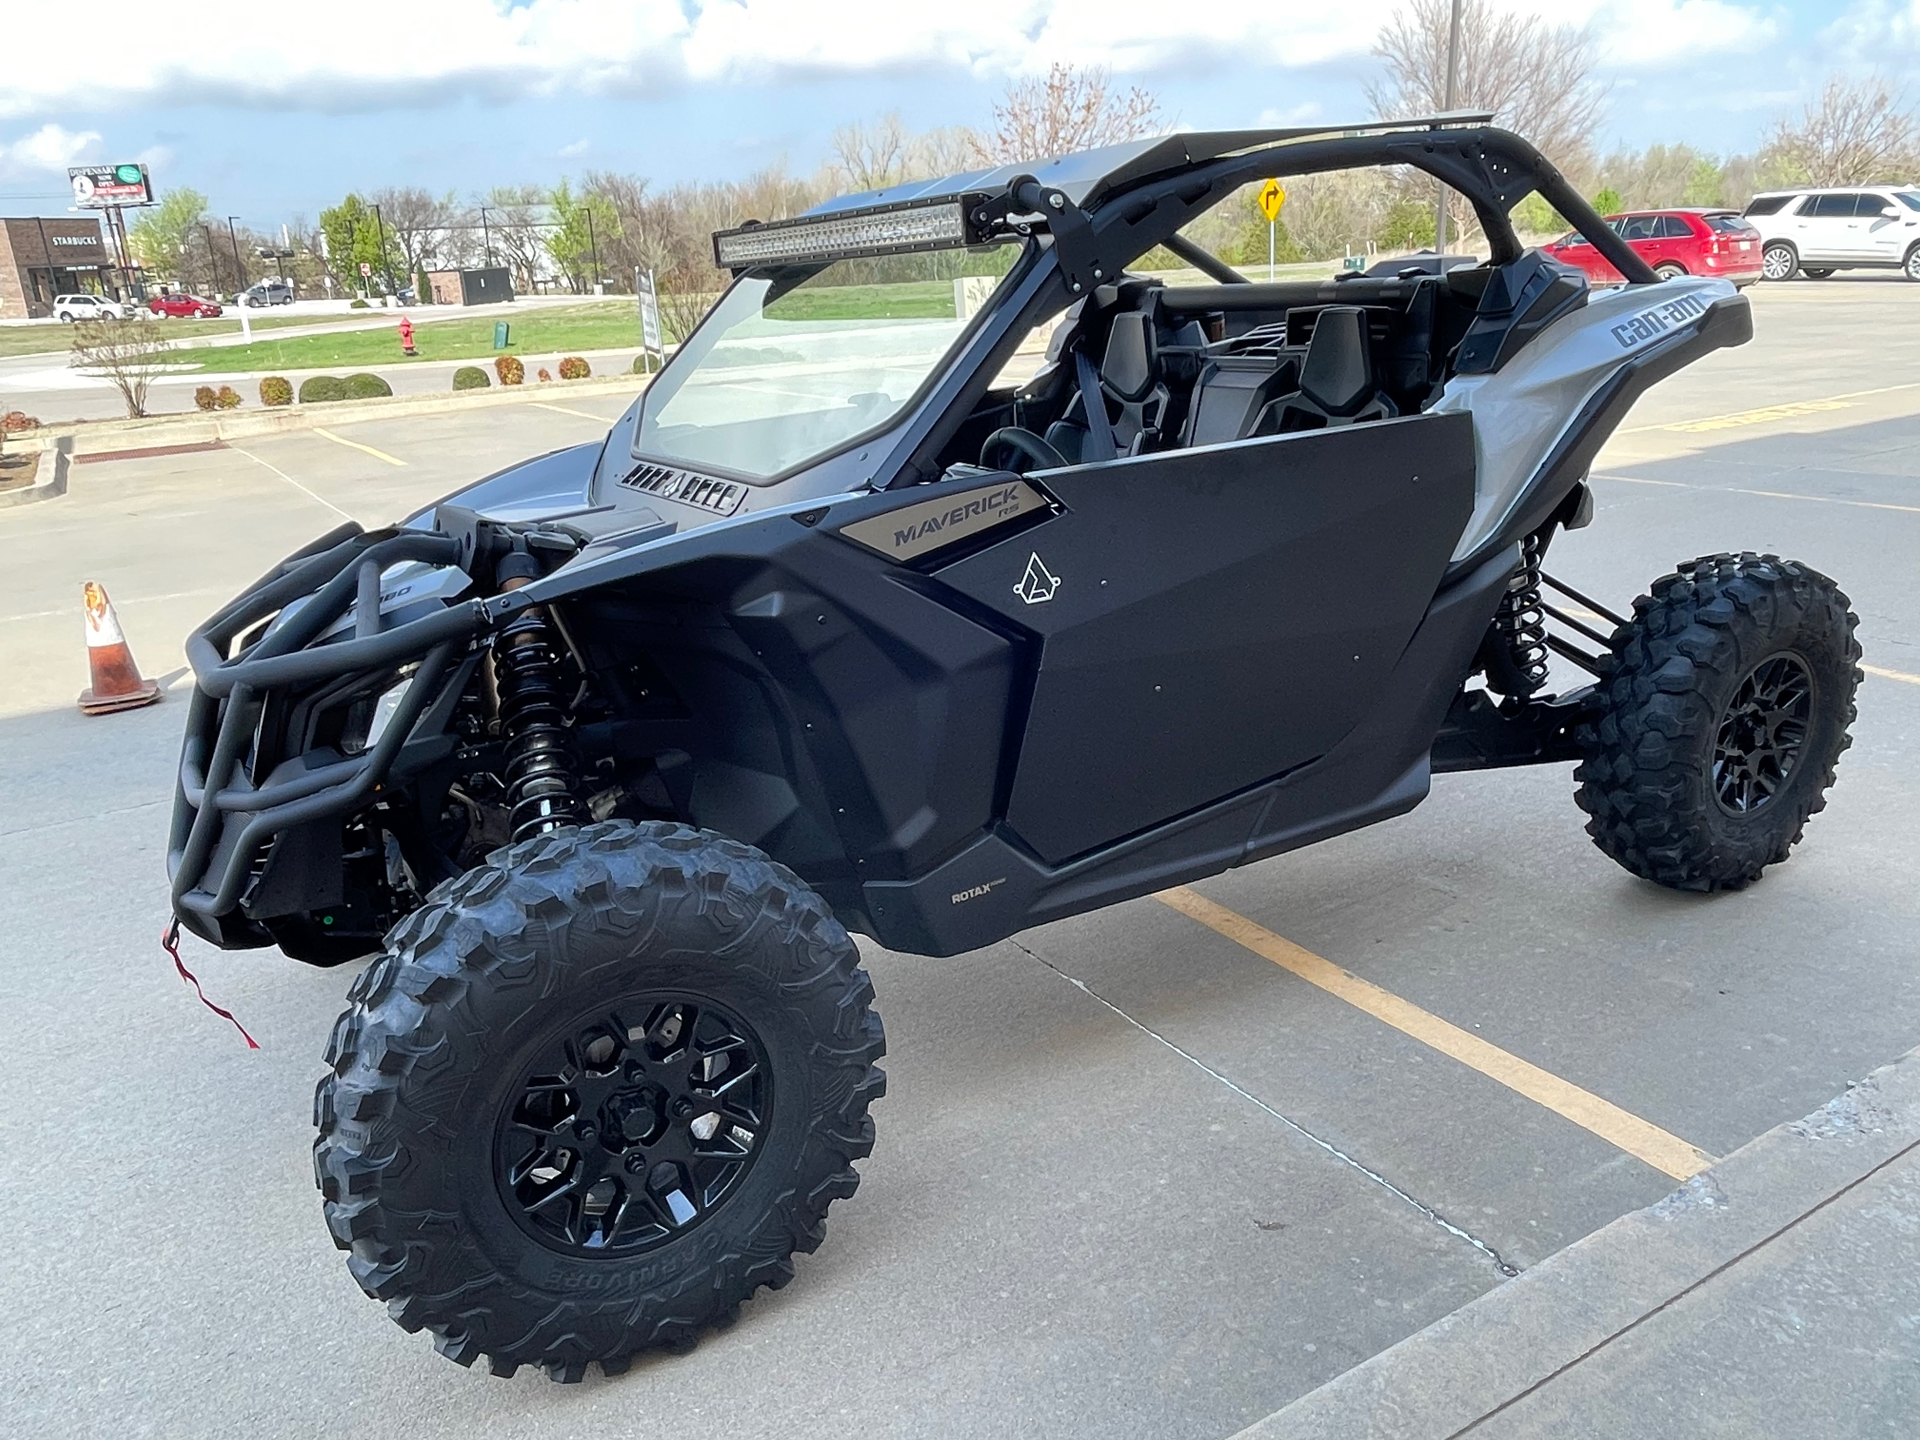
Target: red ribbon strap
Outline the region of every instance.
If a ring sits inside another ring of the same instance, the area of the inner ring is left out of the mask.
[[[231,1023],[245,1040],[249,1049],[256,1050],[261,1048],[234,1015],[229,1011],[211,1001],[205,994],[200,982],[184,964],[180,955],[178,944],[180,923],[176,915],[163,933],[161,941],[163,948],[171,957],[178,973],[183,980],[192,985],[202,1004]]]

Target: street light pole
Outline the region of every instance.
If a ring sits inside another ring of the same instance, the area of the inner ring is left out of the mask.
[[[217,253],[209,223],[201,222],[199,226],[206,240],[209,262],[209,289],[218,292]]]
[[[600,277],[600,264],[597,251],[597,241],[594,228],[591,207],[584,207],[589,231],[590,247],[593,262],[592,293],[598,293]]]
[[[483,246],[485,250],[487,265],[491,269],[494,265],[490,241],[490,234],[487,223],[487,211],[489,207],[483,205],[479,207],[483,233]]]
[[[229,225],[230,238],[236,271],[236,301],[239,301],[239,292],[244,286],[244,269],[237,243],[236,217],[230,216],[226,218]]]
[[[1447,51],[1443,110],[1451,111],[1457,103],[1457,93],[1460,32],[1463,0],[1452,0]],[[1444,256],[1446,252],[1449,225],[1448,188],[1443,182],[1440,186],[1436,215],[1436,257]]]

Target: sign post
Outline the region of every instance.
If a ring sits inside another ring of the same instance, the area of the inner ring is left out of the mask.
[[[1277,179],[1268,179],[1258,193],[1257,200],[1260,211],[1269,222],[1269,284],[1275,280],[1277,220],[1286,197],[1284,188]]]
[[[635,281],[644,353],[648,363],[648,373],[652,373],[656,361],[664,364],[664,348],[658,306],[656,285],[653,271],[636,267]]]

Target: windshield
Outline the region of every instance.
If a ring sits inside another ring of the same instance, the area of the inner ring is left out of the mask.
[[[1920,211],[1920,195],[1913,192],[1896,192],[1896,198],[1909,209]]]
[[[648,458],[724,470],[753,480],[774,477],[831,452],[900,415],[942,362],[973,316],[987,305],[1018,253],[1013,247],[852,260],[750,273],[735,283],[647,391],[633,451]]]

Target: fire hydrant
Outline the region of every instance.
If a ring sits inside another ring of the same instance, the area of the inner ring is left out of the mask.
[[[398,324],[399,336],[405,355],[411,357],[417,355],[414,340],[414,331],[410,318],[403,315]]]

